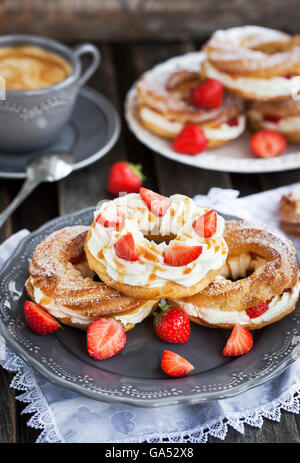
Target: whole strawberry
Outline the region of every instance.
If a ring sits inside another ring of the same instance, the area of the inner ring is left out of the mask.
[[[135,165],[124,161],[120,161],[112,165],[109,173],[108,186],[108,191],[112,194],[117,195],[122,192],[131,193],[139,192],[144,177],[141,171],[141,165]]]
[[[188,341],[190,336],[190,321],[185,311],[180,308],[168,305],[164,305],[158,304],[158,310],[154,314],[155,318],[154,323],[156,334],[164,341],[171,343],[184,343]]]

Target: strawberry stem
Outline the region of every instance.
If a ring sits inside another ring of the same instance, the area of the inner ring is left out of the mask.
[[[162,318],[162,317],[172,306],[168,304],[164,304],[158,303],[157,308],[153,313],[154,319],[154,323],[156,324],[160,322]]]
[[[142,172],[142,165],[140,164],[136,164],[128,163],[129,166],[139,178],[142,181],[144,181],[146,178]]]

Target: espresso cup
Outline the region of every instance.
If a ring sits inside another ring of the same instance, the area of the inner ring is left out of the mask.
[[[59,133],[70,118],[80,87],[84,85],[100,64],[100,54],[97,48],[89,43],[80,44],[72,48],[52,39],[29,35],[9,35],[0,37],[0,47],[12,47],[22,45],[36,46],[61,57],[70,64],[72,71],[65,79],[54,85],[31,90],[2,90],[2,98],[0,102],[0,149],[17,152],[37,150],[50,144],[56,139]],[[84,71],[82,70],[81,59],[84,55],[90,55],[90,62]],[[2,81],[2,86],[6,84]]]

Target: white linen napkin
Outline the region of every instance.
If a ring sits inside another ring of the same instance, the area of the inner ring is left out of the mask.
[[[233,398],[196,405],[181,405],[165,407],[163,414],[159,408],[151,409],[139,408],[125,405],[109,404],[91,400],[64,389],[56,387],[30,368],[17,356],[5,347],[4,340],[0,338],[0,363],[6,370],[17,372],[10,386],[24,392],[16,398],[29,404],[22,413],[35,413],[29,421],[28,425],[42,430],[37,442],[141,442],[145,441],[154,442],[168,441],[173,442],[206,442],[209,435],[224,439],[229,425],[243,434],[245,423],[257,427],[262,427],[264,417],[279,422],[281,409],[299,414],[300,378],[300,360],[297,361],[280,376],[274,380]],[[278,227],[277,207],[281,195],[293,189],[297,185],[293,185],[238,199],[239,191],[212,188],[207,196],[197,196],[196,200],[205,202],[206,206],[215,208],[222,212]],[[23,230],[12,237],[0,246],[0,268],[12,252],[17,244],[28,232]],[[300,253],[300,240],[294,239],[294,244]]]

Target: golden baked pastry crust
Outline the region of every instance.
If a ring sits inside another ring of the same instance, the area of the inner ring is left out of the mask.
[[[269,230],[260,228],[250,223],[243,221],[230,221],[225,224],[224,238],[228,246],[228,258],[236,256],[246,252],[250,252],[262,257],[267,261],[265,265],[261,266],[249,276],[246,278],[235,281],[226,280],[216,281],[212,283],[200,293],[188,298],[184,298],[184,302],[192,303],[193,305],[206,307],[217,308],[228,311],[242,311],[246,309],[260,304],[283,292],[285,288],[294,287],[298,281],[298,267],[294,249],[292,244],[289,240],[274,234]]]
[[[104,316],[117,315],[137,310],[142,307],[145,301],[129,297],[110,287],[101,282],[92,279],[81,274],[76,268],[69,263],[70,259],[82,255],[84,251],[84,244],[89,227],[83,226],[74,226],[65,228],[51,234],[37,246],[29,266],[30,276],[26,283],[26,289],[29,297],[47,310],[47,298],[54,300],[56,305],[72,310],[81,317],[85,317],[89,320]],[[73,323],[71,315],[58,319],[68,325],[86,329],[78,323]],[[34,287],[39,288],[45,296],[44,304],[35,300]],[[86,259],[84,273],[90,273]],[[131,323],[126,329],[132,329]],[[152,301],[154,306],[157,301]]]
[[[222,72],[241,77],[249,77],[266,78],[298,73],[300,69],[300,34],[293,36],[279,31],[256,26],[246,26],[216,31],[204,46],[204,50],[207,55],[209,61]]]
[[[261,264],[250,276],[234,281],[223,278],[217,279],[201,292],[191,297],[184,298],[179,302],[191,304],[199,308],[215,310],[230,312],[235,311],[240,312],[270,300],[275,296],[280,296],[285,289],[295,287],[299,280],[299,272],[294,248],[290,241],[284,237],[269,229],[260,228],[247,222],[241,221],[228,221],[225,226],[224,237],[228,247],[228,259],[238,256],[244,253],[253,253],[253,257],[258,256],[263,259]],[[295,301],[286,310],[268,321],[259,323],[250,322],[242,325],[250,329],[257,329],[279,320],[292,311],[295,307]],[[199,313],[199,317],[190,316],[191,320],[204,326],[227,329],[232,328],[235,324],[227,323],[219,323],[211,324],[204,320]]]
[[[296,236],[300,236],[300,191],[295,191],[288,194],[282,196],[279,205],[279,210],[281,218],[280,224],[282,229],[288,234]]]
[[[201,129],[210,128],[216,129],[222,124],[233,118],[239,117],[244,112],[244,105],[241,100],[227,93],[224,96],[222,105],[218,108],[209,110],[193,106],[189,101],[190,91],[202,82],[200,74],[185,70],[181,70],[165,76],[160,79],[152,81],[149,77],[143,76],[136,84],[138,107],[138,113],[141,123],[150,131],[160,136],[171,139],[176,137],[177,133],[169,131],[158,123],[152,122],[143,117],[143,109],[147,108],[167,120],[184,125],[191,123],[197,124]],[[208,141],[208,147],[218,146],[232,140],[223,140],[210,138]]]
[[[300,129],[293,128],[292,130],[288,130],[275,123],[270,124],[270,122],[265,120],[265,116],[278,117],[279,119],[294,118],[296,117],[300,119],[300,100],[295,100],[292,98],[287,99],[275,102],[271,101],[257,101],[253,102],[249,105],[248,116],[248,122],[250,127],[254,132],[265,129],[270,129],[275,130],[283,134],[289,142],[298,143],[300,142]]]

